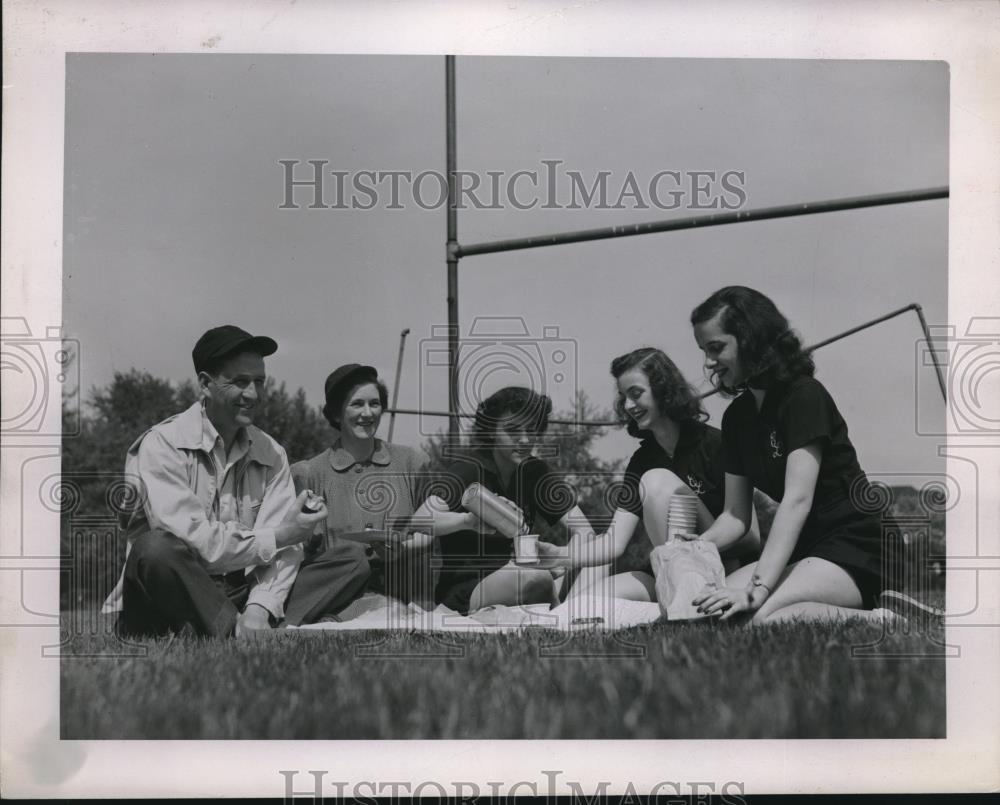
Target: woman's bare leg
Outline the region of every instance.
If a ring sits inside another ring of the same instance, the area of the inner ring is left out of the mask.
[[[807,557],[787,567],[773,592],[755,613],[752,620],[754,624],[777,622],[794,618],[819,620],[842,619],[846,617],[877,618],[868,610],[861,609],[863,602],[861,593],[851,576],[841,567],[827,560],[814,557]],[[751,565],[733,574],[732,578],[747,571]]]
[[[654,578],[646,573],[639,571],[629,571],[604,578],[589,586],[582,586],[578,583],[571,591],[568,600],[584,598],[594,600],[608,598],[621,598],[629,600],[647,602],[656,601]]]
[[[768,624],[793,621],[834,621],[849,618],[857,618],[881,621],[883,617],[882,613],[876,611],[842,607],[816,602],[802,602],[777,609],[762,622]]]
[[[508,565],[486,576],[475,588],[470,598],[470,612],[486,606],[497,605],[515,606],[528,604],[545,603],[552,605],[559,603],[555,583],[551,573],[547,570],[524,568]]]

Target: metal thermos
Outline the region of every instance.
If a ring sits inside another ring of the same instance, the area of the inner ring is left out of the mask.
[[[462,498],[463,507],[477,516],[485,523],[495,529],[499,534],[512,539],[523,533],[525,524],[523,518],[518,512],[502,499],[480,484],[475,482],[467,488]]]

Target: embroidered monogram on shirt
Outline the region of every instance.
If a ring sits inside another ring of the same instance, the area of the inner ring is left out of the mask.
[[[772,430],[770,434],[770,445],[772,448],[772,458],[778,458],[783,457],[782,449],[783,449],[776,430]]]
[[[687,474],[687,480],[688,485],[698,496],[702,496],[704,492],[704,482],[691,474]]]

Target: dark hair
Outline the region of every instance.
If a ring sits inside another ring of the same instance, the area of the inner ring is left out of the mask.
[[[540,434],[546,431],[553,404],[547,395],[539,394],[527,387],[504,387],[488,397],[478,405],[472,429],[472,442],[475,447],[490,447],[495,443],[494,435],[498,427],[510,424],[522,425],[528,430]]]
[[[616,380],[629,370],[640,369],[647,377],[653,398],[660,413],[680,423],[686,421],[705,421],[708,417],[695,390],[688,383],[678,368],[663,351],[655,348],[645,347],[615,358],[611,363],[610,372]],[[625,397],[620,392],[616,397],[614,408],[618,418],[631,436],[638,437],[646,432],[639,429],[634,420],[625,413],[624,405]]]
[[[331,426],[340,430],[340,419],[343,407],[357,388],[374,382],[377,387],[381,406],[384,410],[388,404],[388,391],[386,385],[379,379],[372,380],[365,378],[349,384],[344,384],[339,388],[332,391],[322,410],[322,414]]]
[[[812,376],[815,370],[813,359],[803,348],[801,340],[790,328],[788,321],[767,296],[753,289],[742,286],[727,286],[714,293],[691,313],[691,325],[697,325],[710,320],[721,313],[720,324],[724,332],[736,338],[740,359],[745,377],[754,381],[755,386],[767,388],[776,383],[785,382],[799,375]],[[726,387],[713,376],[712,381],[725,395],[732,396],[740,390]]]

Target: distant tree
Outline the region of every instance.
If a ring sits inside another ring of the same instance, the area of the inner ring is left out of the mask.
[[[177,385],[175,394],[178,411],[185,410],[195,403],[200,397],[200,392],[197,384],[192,379],[186,379]]]
[[[108,490],[121,483],[125,454],[132,442],[143,432],[156,423],[178,411],[174,387],[169,382],[152,376],[148,373],[134,369],[126,373],[116,372],[111,383],[105,387],[92,389],[85,407],[80,411],[73,397],[64,399],[64,419],[79,417],[79,432],[63,438],[62,463],[67,506],[74,503],[71,511],[63,511],[67,515],[93,517],[112,514],[106,500]]]
[[[594,444],[608,433],[609,427],[575,424],[555,424],[550,426],[546,434],[545,444],[556,449],[556,455],[545,458],[551,466],[563,474],[567,482],[577,490],[579,506],[592,521],[609,519],[614,510],[613,485],[622,478],[625,462],[623,458],[604,461],[594,454]],[[578,422],[614,421],[614,414],[609,409],[601,409],[591,403],[587,394],[579,390],[574,401],[574,410],[556,412],[551,418]]]
[[[285,383],[276,384],[272,378],[268,378],[263,398],[263,404],[255,419],[255,424],[278,441],[286,449],[290,463],[310,458],[326,449],[333,441],[335,433],[317,408],[307,403],[305,391],[300,387],[292,396],[287,392]]]

